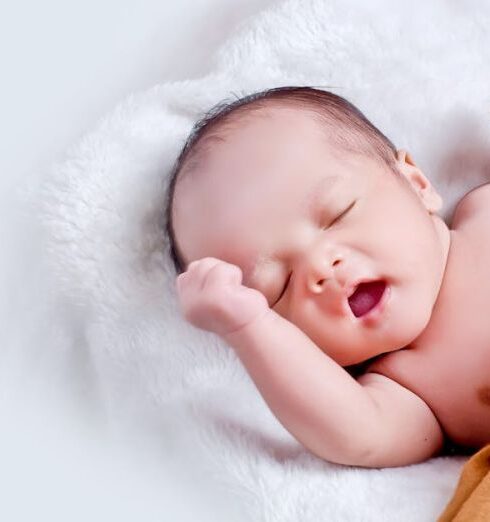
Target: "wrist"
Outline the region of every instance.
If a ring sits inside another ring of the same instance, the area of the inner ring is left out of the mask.
[[[256,316],[253,320],[235,330],[224,335],[222,337],[227,343],[235,348],[238,348],[247,343],[253,342],[253,340],[260,336],[260,332],[268,328],[270,324],[277,321],[280,316],[273,310],[269,308],[265,308],[262,312]]]

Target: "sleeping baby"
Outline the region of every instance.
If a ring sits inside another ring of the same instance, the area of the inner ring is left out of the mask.
[[[443,201],[407,151],[398,149],[346,99],[326,91],[307,87],[286,87],[266,90],[217,107],[196,124],[180,154],[171,175],[166,212],[172,257],[177,271],[177,293],[183,316],[194,326],[217,334],[233,348],[274,415],[296,439],[321,459],[340,464],[369,467],[407,466],[441,454],[447,442],[474,450],[490,442],[490,282],[490,183],[473,190],[458,203],[449,228],[438,214]]]

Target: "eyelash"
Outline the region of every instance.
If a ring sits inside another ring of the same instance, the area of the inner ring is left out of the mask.
[[[352,204],[335,218],[327,227],[323,227],[323,231],[330,227],[338,221],[353,208],[354,204],[355,205],[357,201],[356,199]],[[274,304],[273,306],[274,306],[281,300],[287,289],[291,278],[292,273],[290,273],[278,298]]]
[[[347,212],[351,210],[351,208],[355,205],[357,200],[356,200],[340,214],[327,226],[323,228],[325,230],[330,227],[343,217]]]

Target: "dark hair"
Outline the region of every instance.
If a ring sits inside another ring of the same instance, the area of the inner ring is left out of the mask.
[[[287,86],[268,89],[245,96],[232,101],[221,101],[202,116],[194,125],[171,171],[165,204],[165,226],[170,245],[170,255],[178,275],[185,270],[185,262],[177,244],[172,222],[172,207],[175,188],[178,180],[190,175],[200,167],[206,154],[218,142],[223,142],[226,131],[242,121],[244,116],[272,105],[298,107],[311,111],[313,116],[321,122],[328,130],[328,139],[343,150],[370,156],[385,163],[395,174],[399,174],[395,165],[396,149],[392,142],[371,123],[357,108],[344,98],[328,91],[306,86]]]

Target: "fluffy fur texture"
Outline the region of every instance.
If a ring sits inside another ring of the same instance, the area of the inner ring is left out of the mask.
[[[351,100],[400,148],[406,148],[445,198],[444,218],[449,219],[456,201],[468,190],[490,178],[490,88],[490,4],[476,1],[425,0],[404,8],[389,1],[291,0],[279,3],[246,23],[216,54],[213,71],[199,79],[162,84],[124,100],[70,151],[65,159],[51,170],[43,185],[36,216],[43,224],[46,236],[46,262],[53,279],[51,345],[58,360],[56,373],[69,389],[78,389],[89,409],[98,406],[109,423],[139,423],[170,446],[206,466],[209,480],[216,480],[249,521],[416,521],[434,520],[449,499],[465,458],[444,456],[415,466],[377,471],[343,467],[322,461],[303,449],[272,415],[232,350],[212,334],[194,329],[180,317],[176,300],[173,271],[163,230],[163,207],[166,177],[194,121],[220,100],[277,85],[308,85],[327,88]]]

